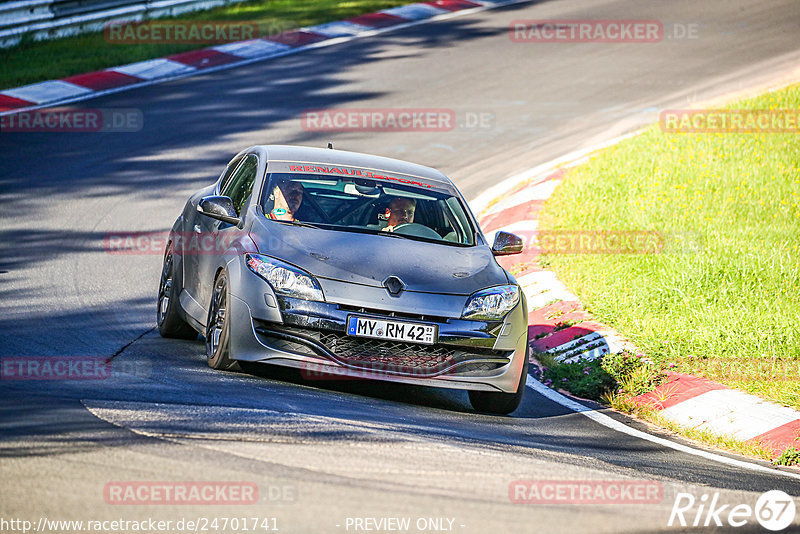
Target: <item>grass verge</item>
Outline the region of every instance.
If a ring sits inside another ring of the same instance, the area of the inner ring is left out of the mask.
[[[543,367],[533,372],[543,383],[595,400],[712,447],[762,459],[775,456],[759,445],[679,426],[653,410],[633,403],[630,397],[650,391],[663,381],[663,371],[670,370],[702,376],[794,408],[800,408],[800,217],[800,137],[796,134],[666,133],[657,124],[645,132],[608,149],[568,173],[567,178],[547,202],[541,216],[540,232],[567,235],[604,231],[659,232],[665,243],[659,253],[627,254],[552,253],[541,256],[541,264],[555,271],[598,319],[624,333],[647,355],[623,353],[592,362],[559,363],[552,355],[538,355]],[[800,85],[730,104],[729,109],[800,110]],[[791,446],[773,462],[777,465],[800,465],[800,450]]]
[[[25,41],[13,48],[0,50],[0,90],[47,80],[63,78],[69,76],[177,53],[209,47],[215,44],[114,44],[106,41],[102,32],[48,41]],[[261,37],[300,27],[338,20],[410,3],[409,0],[254,0],[170,18],[161,18],[157,20],[245,21],[258,23]]]
[[[657,254],[548,254],[541,261],[576,293],[599,320],[626,334],[654,363],[647,368],[655,377],[663,368],[699,375],[794,408],[800,408],[800,189],[800,134],[664,133],[657,124],[642,134],[613,146],[572,171],[544,207],[539,228],[545,231],[656,231],[665,237],[665,247]],[[800,110],[800,85],[730,104],[727,109]]]
[[[541,366],[531,372],[534,376],[542,381],[546,386],[563,388],[580,397],[593,400],[602,400],[617,396],[632,396],[639,395],[651,390],[661,383],[664,377],[651,361],[642,356],[624,352],[616,354],[608,354],[603,358],[590,361],[579,361],[567,363],[557,361],[557,354],[535,354]]]

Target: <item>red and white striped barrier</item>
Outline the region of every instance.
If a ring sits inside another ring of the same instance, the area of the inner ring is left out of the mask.
[[[48,106],[63,104],[143,86],[286,55],[310,48],[334,43],[391,30],[403,25],[408,26],[517,3],[523,0],[436,0],[427,2],[411,4],[362,15],[349,19],[298,29],[267,37],[225,44],[74,76],[58,80],[51,80],[0,91],[0,115]]]

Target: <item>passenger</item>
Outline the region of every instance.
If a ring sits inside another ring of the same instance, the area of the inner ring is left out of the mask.
[[[388,220],[388,225],[381,231],[393,232],[396,227],[403,224],[409,224],[414,222],[414,218],[416,205],[416,200],[403,197],[394,197],[387,208],[385,214]]]
[[[275,185],[272,196],[274,199],[273,209],[266,215],[268,219],[290,221],[296,221],[296,215],[303,201],[304,187],[300,182],[287,180]]]

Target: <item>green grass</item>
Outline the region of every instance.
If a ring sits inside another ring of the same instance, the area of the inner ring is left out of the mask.
[[[796,465],[800,465],[800,451],[793,447],[791,447],[783,452],[783,453],[775,462],[776,465],[783,465],[787,466]]]
[[[573,170],[544,207],[540,228],[544,230],[651,230],[662,232],[667,244],[659,254],[551,254],[542,259],[579,296],[596,317],[627,335],[655,364],[652,369],[669,369],[701,375],[795,408],[800,408],[800,134],[691,134],[663,133],[658,125],[601,153]],[[728,105],[729,109],[800,109],[800,85]]]
[[[102,32],[48,41],[24,42],[13,48],[0,50],[0,90],[46,80],[55,79],[181,52],[213,46],[213,44],[114,44],[106,42]],[[209,10],[186,14],[179,17],[159,19],[160,21],[177,19],[190,20],[237,21],[250,21],[258,23],[261,35],[265,36],[300,27],[338,20],[391,7],[408,4],[409,0],[255,0]]]
[[[594,400],[599,400],[605,395],[611,394],[616,388],[616,380],[602,369],[600,359],[588,362],[564,363],[556,362],[550,354],[537,354],[536,359],[542,365],[533,367],[531,372],[535,378],[539,379],[546,385],[556,389],[561,388],[571,392],[579,397]]]
[[[605,357],[589,361],[582,360],[569,363],[557,361],[558,353],[533,353],[538,364],[531,369],[532,375],[549,387],[564,389],[580,397],[597,401],[606,402],[610,399],[640,395],[653,389],[662,382],[665,377],[653,363],[642,356],[623,351],[616,354],[609,354]]]

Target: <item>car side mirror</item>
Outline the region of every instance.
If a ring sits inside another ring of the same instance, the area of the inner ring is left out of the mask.
[[[492,251],[493,255],[498,256],[511,255],[521,253],[523,249],[523,242],[521,238],[513,234],[502,231],[498,231],[495,236],[494,242],[492,246]]]
[[[201,199],[197,208],[198,212],[215,219],[234,225],[238,225],[241,221],[236,212],[231,198],[224,196],[209,196]]]

